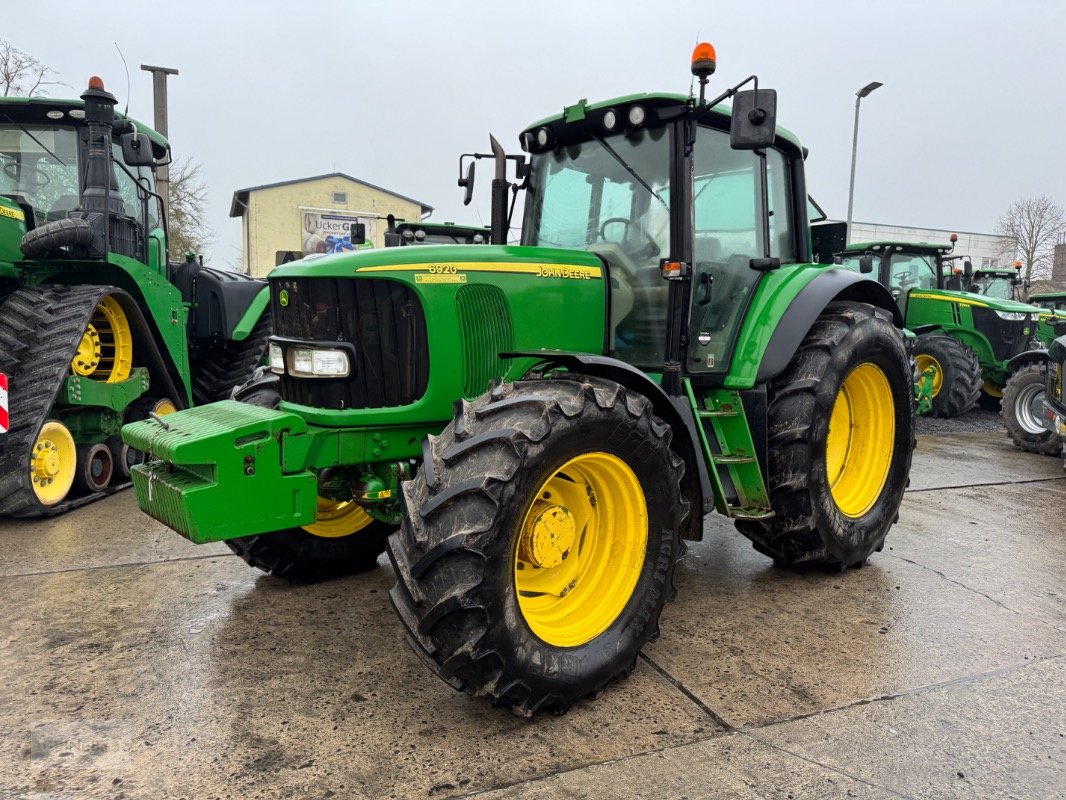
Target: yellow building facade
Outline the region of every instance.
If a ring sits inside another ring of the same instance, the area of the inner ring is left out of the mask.
[[[242,270],[252,276],[263,277],[278,264],[309,253],[335,252],[383,246],[387,216],[392,215],[398,219],[418,221],[432,211],[432,206],[341,173],[334,173],[303,179],[269,184],[238,190],[233,195],[230,216],[242,218]],[[366,242],[360,246],[352,242],[351,227],[354,222],[364,225]]]

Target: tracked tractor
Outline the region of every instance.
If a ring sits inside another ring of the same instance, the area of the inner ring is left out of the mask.
[[[0,516],[56,513],[129,484],[129,468],[140,456],[122,444],[118,434],[124,422],[219,399],[249,374],[264,354],[269,326],[266,283],[203,267],[196,259],[168,265],[166,227],[154,182],[154,166],[170,156],[163,137],[115,111],[116,100],[95,77],[79,100],[0,97],[0,371],[8,378],[9,428],[0,447]]]
[[[561,710],[633,669],[640,649],[655,636],[686,541],[702,538],[704,515],[714,510],[731,519],[760,553],[785,565],[857,566],[881,548],[900,506],[913,449],[913,387],[899,309],[887,289],[864,275],[816,263],[834,252],[815,252],[812,243],[843,238],[809,228],[803,150],[796,136],[775,125],[776,95],[752,76],[708,103],[703,94],[715,60],[710,45],[699,45],[692,59],[700,95],[635,94],[600,103],[579,102],[521,132],[522,154],[509,154],[492,138],[492,186],[491,245],[381,249],[280,267],[269,275],[275,324],[269,363],[280,379],[280,404],[224,402],[126,426],[124,440],[152,455],[134,471],[139,507],[196,542],[226,541],[249,562],[276,574],[314,578],[371,566],[386,542],[398,582],[390,594],[414,650],[448,684],[525,712]],[[506,246],[514,186],[526,193],[520,245]],[[474,160],[460,160],[461,181],[472,191]]]

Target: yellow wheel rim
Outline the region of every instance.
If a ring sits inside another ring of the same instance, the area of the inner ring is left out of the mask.
[[[365,510],[353,501],[335,501],[319,496],[317,500],[316,521],[309,525],[303,526],[303,530],[316,536],[327,538],[340,538],[356,533],[369,525],[374,520]]]
[[[648,514],[644,493],[636,475],[622,459],[608,453],[592,452],[568,460],[540,486],[524,516],[515,547],[514,580],[521,612],[531,631],[550,646],[573,647],[586,643],[607,630],[624,610],[637,584],[644,563],[648,534]]]
[[[55,420],[49,420],[44,424],[35,441],[30,454],[29,469],[31,484],[38,500],[42,505],[49,506],[55,505],[64,499],[72,486],[76,472],[77,454],[74,439],[65,425]]]
[[[861,517],[872,508],[885,486],[893,457],[895,426],[895,407],[889,383],[883,371],[873,364],[865,363],[854,368],[846,377],[834,402],[826,444],[826,464],[827,476],[833,499],[842,513],[851,518]]]
[[[156,402],[151,411],[158,416],[165,416],[177,412],[178,409],[173,401],[167,398],[162,398]]]
[[[1002,398],[1003,394],[1002,387],[999,386],[987,380],[983,381],[983,391],[988,395],[994,398]]]
[[[80,341],[74,358],[71,367],[73,374],[81,376],[91,376],[100,364],[101,352],[100,336],[94,325],[90,323],[87,327]]]
[[[942,387],[943,381],[943,371],[939,361],[930,355],[926,354],[918,354],[915,358],[919,377],[927,369],[931,367],[934,370],[932,392],[931,396],[936,397],[939,393]]]
[[[71,365],[71,373],[103,382],[114,383],[127,380],[131,375],[133,356],[133,344],[131,328],[127,317],[117,300],[109,295],[100,301],[80,341]]]

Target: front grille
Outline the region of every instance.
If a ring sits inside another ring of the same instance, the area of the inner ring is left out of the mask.
[[[379,279],[313,277],[271,279],[271,297],[275,332],[278,337],[321,342],[348,342],[354,347],[356,354],[350,377],[338,380],[292,378],[287,375],[281,377],[281,396],[286,401],[316,407],[334,409],[394,407],[413,403],[425,394],[429,376],[429,358],[425,316],[420,300],[408,286],[394,281]]]
[[[1029,335],[1024,332],[1028,329],[1030,335],[1035,324],[1030,318],[1023,320],[1005,320],[1000,318],[993,309],[974,307],[973,312],[974,327],[989,338],[996,361],[1006,360],[1028,349]]]

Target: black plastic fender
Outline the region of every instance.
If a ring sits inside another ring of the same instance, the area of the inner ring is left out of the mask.
[[[904,326],[904,319],[898,305],[887,289],[877,282],[859,273],[842,269],[831,269],[820,274],[804,287],[789,306],[772,335],[757,374],[756,383],[762,383],[768,381],[780,374],[788,365],[802,340],[828,303],[837,300],[850,300],[868,303],[891,313],[894,325],[901,330]]]
[[[1007,363],[1008,372],[1013,372],[1020,367],[1032,363],[1047,363],[1049,360],[1049,351],[1041,347],[1032,349],[1021,353],[1011,358]]]
[[[714,496],[694,419],[688,399],[684,397],[671,397],[643,371],[623,361],[603,355],[549,351],[520,351],[500,354],[500,358],[526,357],[539,359],[539,366],[558,366],[572,372],[608,379],[644,396],[652,403],[655,413],[670,425],[674,432],[673,448],[685,461],[686,473],[682,481],[683,488],[698,492],[698,496],[690,496],[692,507],[683,538],[694,540],[702,538],[702,516],[713,509]],[[699,481],[690,480],[694,474]]]

